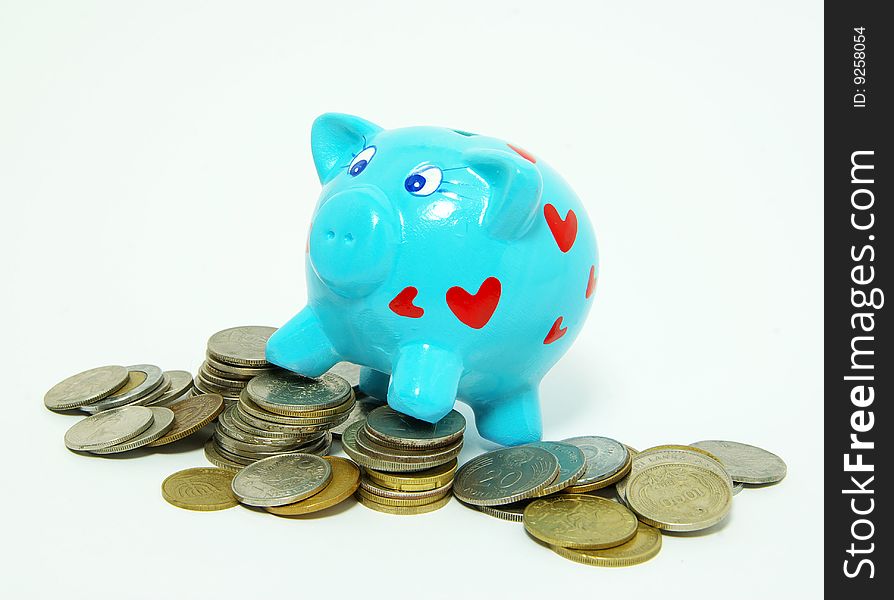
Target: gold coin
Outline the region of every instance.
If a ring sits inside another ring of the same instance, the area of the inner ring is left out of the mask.
[[[534,537],[552,546],[580,549],[599,549],[617,546],[630,540],[635,536],[637,529],[637,518],[633,513],[621,504],[596,496],[573,494],[561,494],[556,496],[534,500],[525,508],[523,519],[525,529]]]
[[[433,495],[423,492],[419,493],[419,497],[409,497],[397,498],[378,495],[361,486],[355,494],[376,503],[394,507],[414,507],[429,504],[450,495],[450,490],[449,486]]]
[[[671,450],[679,450],[695,452],[713,459],[723,465],[722,461],[715,455],[709,451],[695,446],[674,444],[667,444],[650,447],[638,454],[643,454],[654,451]]]
[[[716,473],[729,484],[728,486],[732,492],[733,483],[722,464],[706,455],[688,450],[668,449],[639,453],[632,461],[631,469],[628,476],[617,482],[616,490],[620,499],[626,503],[626,489],[633,477],[646,468],[657,464],[672,463],[692,464],[707,469]]]
[[[732,502],[731,486],[717,472],[688,463],[659,463],[644,469],[631,477],[627,484],[626,499],[628,505],[642,521],[657,528],[672,531],[694,531],[704,529],[721,521],[729,512]]]
[[[355,496],[360,503],[367,507],[379,512],[398,515],[413,515],[426,513],[435,511],[448,504],[452,496],[449,494],[442,498],[429,503],[418,506],[389,506],[369,499],[357,493]]]
[[[186,509],[200,511],[215,511],[235,507],[238,503],[231,490],[232,481],[236,471],[218,468],[190,468],[173,474],[166,478],[162,484],[162,494],[165,500],[175,506]]]
[[[632,463],[632,455],[628,455],[628,458],[624,466],[617,472],[604,479],[586,484],[582,485],[573,485],[568,487],[563,490],[564,493],[573,494],[583,493],[593,491],[607,487],[616,483],[624,478],[630,472]]]
[[[163,437],[149,444],[150,447],[162,446],[184,438],[194,433],[212,421],[221,413],[224,407],[223,397],[218,394],[204,394],[196,396],[188,397],[172,403],[166,407],[175,412],[174,422],[170,431]]]
[[[400,491],[429,491],[444,486],[453,480],[458,464],[455,458],[449,462],[439,466],[421,471],[404,473],[390,473],[366,468],[366,474],[370,480],[381,486]]]
[[[431,500],[442,497],[445,493],[449,493],[453,483],[452,479],[444,485],[431,490],[417,491],[408,491],[394,490],[380,485],[366,477],[361,479],[360,487],[374,496],[374,500],[379,501],[378,497],[394,499],[420,499],[427,498]]]
[[[636,534],[630,541],[615,547],[597,550],[579,550],[555,546],[551,546],[552,550],[561,556],[580,563],[606,567],[620,567],[636,565],[647,561],[657,555],[661,548],[662,542],[662,535],[660,530],[640,522],[637,526]]]
[[[302,515],[317,512],[336,505],[352,496],[359,486],[360,480],[360,469],[353,461],[339,457],[325,456],[324,459],[330,463],[332,474],[330,481],[323,490],[304,500],[288,505],[273,507],[264,507],[269,512],[283,516],[289,516]]]

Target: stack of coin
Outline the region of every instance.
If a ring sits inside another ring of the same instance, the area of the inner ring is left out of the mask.
[[[294,517],[315,513],[338,504],[352,497],[359,484],[360,474],[359,466],[347,459],[330,456],[320,457],[304,454],[292,454],[272,457],[259,461],[240,471],[220,468],[193,468],[177,472],[165,479],[161,486],[164,499],[175,506],[191,510],[208,511],[227,509],[241,503],[247,506],[258,507],[280,516]]]
[[[559,442],[541,442],[485,453],[464,464],[457,474],[453,492],[463,503],[505,520],[523,522],[528,533],[558,554],[573,561],[596,566],[629,566],[649,560],[661,550],[661,531],[702,531],[721,522],[729,513],[733,495],[745,484],[763,485],[780,481],[786,475],[786,464],[776,455],[751,445],[710,439],[690,445],[661,445],[640,452],[604,436],[582,436]],[[588,495],[594,491],[600,494],[613,489],[612,497]],[[581,451],[579,456],[566,447],[570,445]],[[584,459],[583,469],[578,465],[580,458]]]
[[[454,492],[461,501],[495,517],[523,523],[529,534],[562,556],[582,563],[604,566],[626,566],[645,561],[657,554],[661,546],[661,537],[658,530],[638,522],[636,515],[625,506],[612,500],[579,492],[595,491],[610,486],[630,470],[630,453],[624,445],[609,438],[586,436],[558,442],[541,442],[485,453],[466,463],[458,472]]]
[[[558,455],[543,446],[526,445],[487,452],[465,463],[457,474],[453,494],[465,504],[479,509],[486,513],[506,520],[519,521],[527,501],[550,491],[553,483],[563,477]]]
[[[328,453],[332,438],[328,430],[346,420],[354,407],[354,391],[347,381],[333,374],[326,374],[317,380],[285,371],[277,370],[251,379],[241,393],[236,404],[230,406],[220,417],[213,437],[206,447],[206,456],[214,465],[237,469],[270,456],[291,453],[302,453],[324,455]]]
[[[365,469],[356,497],[364,505],[380,512],[395,514],[419,514],[439,509],[448,503],[457,465],[456,459],[462,447],[466,420],[455,410],[434,424],[411,418],[384,405],[369,412],[368,419],[357,421],[342,433],[342,445],[345,452]]]
[[[521,523],[525,507],[531,500],[560,493],[582,493],[596,490],[612,485],[630,471],[630,456],[628,450],[623,444],[609,438],[594,436],[570,438],[561,442],[551,441],[537,442],[520,447],[514,450],[528,452],[527,448],[538,449],[528,460],[529,471],[516,469],[516,464],[522,461],[521,456],[513,454],[512,450],[499,451],[479,456],[476,460],[463,467],[463,489],[457,488],[456,494],[460,500],[492,516]],[[492,488],[493,480],[488,479],[483,483],[479,481],[484,473],[490,472],[495,468],[503,470],[509,479],[515,479],[520,474],[525,476],[518,478],[519,487],[510,494],[504,488]],[[552,463],[543,452],[551,454],[558,465],[558,471],[548,481],[546,477]]]
[[[242,326],[228,329],[216,333],[208,340],[205,360],[201,365],[194,382],[199,393],[219,393],[228,405],[236,402],[249,381],[254,377],[270,373],[276,368],[266,361],[265,354],[266,342],[276,328],[261,326]]]
[[[163,405],[187,395],[192,387],[192,375],[185,371],[163,371],[155,365],[142,364],[125,367],[113,365],[95,368],[67,378],[48,391],[44,399],[45,406],[51,410],[64,411],[77,408],[89,414],[93,414],[119,407],[137,405]]]
[[[107,410],[81,420],[70,428],[65,435],[65,444],[71,450],[88,452],[96,454],[116,454],[146,446],[162,437],[173,427],[174,413],[170,408],[160,407],[125,406]]]

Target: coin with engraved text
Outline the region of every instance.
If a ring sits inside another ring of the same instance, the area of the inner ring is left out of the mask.
[[[247,466],[239,472],[233,480],[232,488],[235,496],[244,504],[261,507],[280,506],[297,502],[313,495],[322,490],[328,483],[331,477],[332,470],[329,462],[317,456],[308,454],[283,454],[263,459]]]

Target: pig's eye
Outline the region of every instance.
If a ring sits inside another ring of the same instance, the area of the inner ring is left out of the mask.
[[[419,196],[426,196],[430,195],[436,191],[442,182],[442,171],[437,167],[432,166],[411,174],[405,181],[405,189],[412,194]]]
[[[365,170],[369,163],[372,159],[376,152],[375,146],[370,146],[365,148],[353,158],[349,166],[348,172],[350,175],[355,177]]]

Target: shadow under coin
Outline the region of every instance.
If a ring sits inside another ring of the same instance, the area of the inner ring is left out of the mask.
[[[662,534],[672,537],[685,538],[695,538],[715,534],[726,528],[732,519],[732,511],[722,521],[712,526],[702,530],[685,532],[662,530]]]

